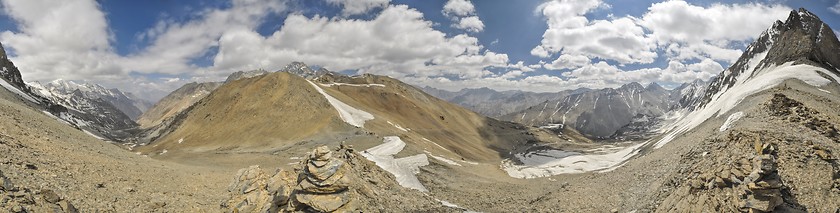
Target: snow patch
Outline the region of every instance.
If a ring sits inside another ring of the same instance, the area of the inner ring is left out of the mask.
[[[101,137],[86,130],[81,130],[85,133],[91,136],[100,140],[107,141],[107,139]]]
[[[363,87],[383,87],[384,89],[385,85],[383,84],[358,84],[340,83],[330,83],[328,84],[320,84],[320,85],[328,87],[335,86],[333,85],[342,86],[346,86]]]
[[[454,161],[441,156],[437,156],[428,151],[424,151],[426,154],[439,161],[446,163],[450,165],[457,166],[462,166],[462,165]]]
[[[178,141],[178,144],[181,144],[184,140],[184,138],[180,138]]]
[[[727,129],[731,128],[733,124],[741,118],[743,117],[744,113],[739,111],[731,114],[724,123],[719,129],[720,132],[726,131]]]
[[[831,94],[831,92],[827,90],[819,88],[818,89],[818,90],[823,92]]]
[[[308,80],[307,80],[315,89],[325,97],[328,101],[339,113],[341,119],[347,123],[354,126],[358,127],[363,128],[366,121],[374,119],[373,115],[369,113],[355,108],[349,105],[344,103],[328,94],[322,89],[315,84]]]
[[[428,191],[417,178],[416,174],[420,172],[419,167],[429,165],[428,157],[424,154],[420,154],[402,158],[395,159],[393,155],[395,155],[402,151],[406,145],[398,136],[389,136],[384,138],[383,143],[362,152],[362,155],[366,158],[376,163],[376,165],[392,174],[396,177],[396,181],[403,187],[414,189],[424,192]]]
[[[387,121],[388,124],[390,124],[396,128],[402,131],[407,132],[411,129],[404,128],[397,124],[390,122],[392,121]]]
[[[444,150],[451,151],[446,148],[428,139],[424,137],[423,139],[422,137],[423,140],[433,144],[434,145]]]
[[[38,101],[28,94],[27,94],[20,90],[16,87],[13,86],[4,80],[2,79],[0,79],[0,85],[1,85],[6,89],[29,101],[33,103],[39,103]]]
[[[570,174],[594,171],[600,171],[604,172],[609,171],[622,165],[625,161],[639,153],[640,147],[647,143],[641,143],[636,145],[627,147],[613,153],[601,154],[585,154],[560,150],[555,150],[549,149],[517,154],[514,156],[523,164],[516,164],[510,160],[503,160],[501,167],[509,176],[517,178],[534,178],[551,176],[561,174]]]
[[[444,200],[436,199],[439,202],[444,206],[454,208],[460,208],[458,209],[462,208],[457,205]]]

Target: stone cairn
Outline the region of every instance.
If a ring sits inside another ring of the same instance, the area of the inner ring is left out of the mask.
[[[774,145],[767,143],[761,143],[757,137],[754,144],[757,157],[753,159],[753,170],[744,178],[740,187],[736,189],[739,207],[741,211],[750,212],[770,212],[783,203],[782,192],[781,194],[782,182],[777,170],[776,159],[776,150]]]
[[[346,175],[348,168],[344,160],[333,156],[333,152],[326,146],[322,146],[315,149],[303,163],[303,168],[298,180],[298,184],[294,193],[294,199],[290,206],[294,209],[298,210],[300,209],[321,212],[349,212],[355,210],[354,199],[350,190],[350,183],[349,179]]]
[[[343,146],[335,153],[341,153],[337,156],[326,146],[318,147],[305,158],[293,172],[280,169],[273,175],[269,177],[259,166],[252,166],[238,171],[228,189],[232,196],[221,204],[222,208],[232,212],[356,212],[355,197],[351,190],[349,179],[346,175],[349,169],[345,160],[353,156],[352,149]]]

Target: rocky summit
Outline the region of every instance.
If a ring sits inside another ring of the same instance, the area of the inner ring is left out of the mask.
[[[40,1],[2,1],[0,44],[0,213],[61,212],[460,212],[604,212],[627,213],[678,212],[840,212],[840,44],[836,1],[803,1],[743,2],[727,0],[699,3],[676,0],[650,2],[546,0],[528,3],[497,1],[318,1],[225,0],[210,4],[170,1],[135,5],[126,1],[73,0],[47,3]]]

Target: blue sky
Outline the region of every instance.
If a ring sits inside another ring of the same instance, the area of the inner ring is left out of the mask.
[[[632,82],[650,83],[655,82],[668,86],[716,75],[736,59],[748,43],[778,19],[784,20],[792,9],[803,7],[816,14],[832,28],[840,28],[840,2],[835,0],[791,1],[716,1],[524,0],[515,2],[500,0],[473,1],[461,0],[292,0],[286,1],[264,0],[164,0],[142,1],[114,0],[68,0],[59,2],[43,0],[3,0],[0,21],[0,39],[27,81],[48,81],[62,79],[93,82],[135,93],[153,101],[182,85],[194,81],[218,81],[235,71],[257,69],[275,70],[292,61],[299,61],[350,74],[371,73],[391,76],[412,84],[454,90],[469,87],[488,87],[499,90],[557,91],[582,87],[596,88],[615,87]]]

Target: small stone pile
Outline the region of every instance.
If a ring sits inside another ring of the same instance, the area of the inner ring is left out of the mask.
[[[294,185],[295,175],[292,171],[279,170],[270,178],[259,166],[255,165],[250,167],[239,170],[228,188],[231,195],[229,199],[221,204],[222,208],[228,209],[232,212],[277,212],[287,205]]]
[[[736,190],[736,195],[738,206],[741,211],[760,212],[769,212],[773,210],[784,202],[781,194],[782,182],[777,170],[775,151],[775,146],[767,143],[762,143],[757,139],[755,142],[755,150],[758,156],[753,159],[753,170],[744,178],[743,183]]]
[[[29,212],[42,212],[75,213],[79,211],[68,201],[62,198],[51,190],[41,190],[34,192],[30,189],[19,186],[15,186],[10,180],[3,175],[2,171],[0,171],[0,211],[16,213]]]
[[[322,146],[315,149],[303,163],[303,167],[299,177],[297,186],[293,194],[293,199],[290,206],[290,210],[302,210],[322,212],[350,212],[356,210],[354,194],[350,191],[350,180],[345,174],[349,169],[344,160],[333,156],[333,152],[327,146]],[[346,154],[344,151],[339,154]]]
[[[336,154],[324,145],[317,148],[305,158],[294,172],[279,169],[274,175],[269,177],[259,166],[253,166],[239,170],[229,187],[230,198],[221,203],[221,207],[231,212],[352,212],[356,210],[356,195],[351,189],[350,178],[346,174],[350,172],[349,167],[344,159],[352,158],[352,148],[342,147]]]

